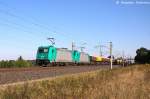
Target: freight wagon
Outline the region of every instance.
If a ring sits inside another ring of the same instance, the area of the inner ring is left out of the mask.
[[[89,54],[88,54],[84,52],[80,52],[80,59],[78,60],[80,60],[78,64],[83,65],[91,64],[90,63],[90,58]]]
[[[56,61],[55,62],[60,65],[72,64],[80,62],[79,61],[79,53],[76,51],[72,51],[65,48],[57,48],[57,49],[56,53],[57,51],[56,57]]]
[[[110,59],[108,58],[97,56],[98,57],[90,56],[90,63],[96,65],[106,65],[110,64]]]

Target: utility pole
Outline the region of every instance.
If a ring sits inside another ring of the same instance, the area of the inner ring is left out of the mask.
[[[125,66],[125,62],[124,55],[124,50],[122,53],[123,57],[122,55],[123,59],[123,68]]]
[[[99,55],[102,56],[102,46],[100,44],[99,48],[99,52],[100,50]]]
[[[132,59],[130,55],[130,66],[132,63]]]
[[[75,44],[76,43],[72,42],[72,51],[75,50]]]
[[[110,65],[112,70],[112,64],[113,66],[112,62],[113,60],[112,57],[113,59],[112,52],[112,42],[108,42],[110,43],[110,63],[111,61]]]

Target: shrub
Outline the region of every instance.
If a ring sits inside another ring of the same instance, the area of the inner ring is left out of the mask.
[[[6,61],[8,60],[4,61],[5,60],[0,61],[0,66],[1,68],[5,68],[18,67],[30,67],[34,65],[30,62],[22,59],[24,58],[21,57],[21,56],[17,59],[19,60],[14,61],[12,60]]]
[[[24,60],[17,60],[15,63],[16,66],[19,67],[30,67],[31,65],[32,64]]]

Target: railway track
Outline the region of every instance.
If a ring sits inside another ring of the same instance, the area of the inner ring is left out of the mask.
[[[107,65],[103,65],[105,66],[62,66],[58,67],[60,66],[54,67],[38,67],[22,68],[4,68],[0,69],[0,85],[14,83],[22,81],[26,81],[40,79],[49,77],[53,77],[67,74],[72,74],[76,73],[92,71],[97,70],[104,69],[108,69],[111,67]],[[117,67],[119,66],[114,66]]]

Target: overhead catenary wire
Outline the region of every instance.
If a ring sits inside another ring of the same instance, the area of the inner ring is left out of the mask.
[[[50,30],[49,28],[42,24],[40,23],[39,22],[37,23],[37,20],[35,20],[35,18],[32,18],[31,16],[27,18],[30,18],[30,20],[28,20],[25,18],[23,17],[15,14],[14,11],[19,10],[13,7],[8,6],[6,3],[0,1],[0,5],[5,6],[6,7],[9,8],[9,11],[2,10],[0,9],[3,13],[7,14],[13,17],[15,17],[21,19],[21,20],[30,22],[33,25],[37,26],[41,28],[41,27]],[[24,15],[25,17],[26,15]],[[12,9],[14,9],[12,10]],[[15,10],[13,11],[13,10]],[[31,20],[33,20],[31,21]],[[11,10],[10,9],[11,9]]]
[[[23,35],[22,34],[23,38],[27,38],[25,40],[29,39],[28,40],[30,39],[30,42],[34,41],[36,39],[32,39],[37,36],[39,39],[39,36],[35,34],[35,32],[31,31],[31,28],[24,26],[26,25],[19,24],[15,22],[10,21],[6,19],[2,19],[1,17],[0,23],[3,25],[6,25],[8,29],[9,26],[11,29],[12,29],[23,32],[23,33],[27,33],[29,35]],[[38,32],[39,31],[36,32],[37,34]],[[10,31],[10,30],[9,29],[9,31]],[[17,36],[16,35],[16,37],[17,37]],[[41,37],[41,36],[40,35],[40,37]],[[37,42],[37,41],[36,40],[36,42]]]
[[[0,2],[0,6],[1,5],[5,7],[6,7],[8,8],[4,10],[0,9],[0,13],[2,13],[9,16],[17,19],[21,21],[29,24],[29,23],[34,26],[41,29],[42,30],[41,34],[45,33],[44,36],[45,34],[45,38],[50,37],[55,37],[58,41],[62,42],[62,41],[61,39],[57,39],[57,36],[67,39],[64,41],[70,40],[71,42],[73,41],[77,42],[77,39],[73,36],[68,34],[71,34],[67,32],[68,33],[65,33],[61,31],[61,32],[55,29],[49,28],[51,27],[47,25],[40,22],[38,21],[40,20],[35,20],[35,16],[33,19],[33,16],[28,16],[30,15],[26,16],[28,15],[22,13],[23,11],[20,10],[21,12],[21,15],[24,15],[22,16],[19,15],[13,12],[17,12],[18,10],[17,8],[11,6],[11,8],[7,3],[3,2]],[[46,31],[48,32],[43,32],[43,30]],[[30,29],[29,31],[31,31]]]
[[[59,32],[53,29],[50,29],[50,27],[48,27],[36,21],[36,22],[32,20],[34,19],[30,17],[30,20],[29,20],[24,17],[17,15],[14,13],[13,14],[12,8],[13,10],[17,10],[15,8],[9,7],[6,3],[2,2],[0,2],[0,5],[7,6],[5,7],[12,9],[10,10],[8,11],[0,9],[1,14],[2,13],[10,16],[18,19],[22,21],[27,22],[39,28],[45,29],[46,30],[50,32],[48,33],[60,34],[61,36],[64,35],[62,36],[68,39],[73,40],[71,38],[73,37],[67,34],[65,34],[61,32]],[[25,14],[24,16],[26,16]]]
[[[34,33],[27,30],[19,27],[19,24],[16,23],[16,24],[13,23],[13,25],[11,25],[12,23],[9,22],[9,23],[6,23],[6,20],[5,20],[5,23],[4,22],[1,22],[2,20],[0,20],[1,23],[2,25],[6,25],[7,27],[10,27],[11,29],[13,29],[13,30],[20,30],[21,32],[28,33],[29,35],[22,35],[24,37],[20,39],[23,40],[27,41],[28,40],[30,41],[30,43],[33,43],[34,42],[34,43],[37,42],[35,39],[32,38],[35,37],[36,35],[33,34]],[[15,48],[19,48],[19,47],[23,49],[25,49],[28,50],[27,46],[25,46],[21,44],[21,45],[16,45],[16,44],[13,44],[13,47],[15,47]],[[14,42],[14,43],[18,43],[18,40],[15,40],[14,38],[13,42],[10,43],[13,43]],[[17,35],[16,35],[16,38],[17,38]],[[19,41],[19,42],[22,42],[22,41]],[[9,30],[10,31],[10,30]],[[35,42],[34,41],[35,41]]]
[[[26,22],[24,23],[29,23],[35,26],[36,27],[43,29],[48,31],[48,33],[59,34],[64,37],[71,40],[73,39],[71,39],[72,37],[72,36],[68,34],[62,33],[64,32],[59,32],[53,29],[49,29],[51,28],[43,24],[38,21],[34,22],[36,21],[32,19],[34,18],[29,17],[30,19],[31,20],[27,19],[27,16],[26,15],[22,16],[18,15],[15,13],[13,12],[17,9],[13,7],[13,8],[6,4],[7,3],[1,2],[0,1],[0,5],[6,6],[6,7],[11,9],[7,10],[6,9],[4,10],[0,9],[0,13],[2,13],[11,17],[13,17],[20,20],[21,21]],[[19,29],[27,33],[30,33],[31,35],[35,33],[29,31],[31,31],[31,30],[25,26],[21,24],[8,22],[9,23],[13,24],[11,25],[16,25],[18,29]],[[41,33],[40,31],[41,34],[46,33],[42,31]]]
[[[12,12],[14,11],[9,11],[0,9],[0,13],[2,13],[11,17],[13,17],[20,20],[21,21],[26,22],[24,23],[29,23],[39,28],[44,29],[50,32],[47,33],[52,33],[56,34],[61,33],[61,37],[63,34],[63,37],[67,38],[67,39],[71,37],[71,36],[65,34],[61,32],[57,32],[56,30],[53,30],[46,26],[38,22],[34,22],[32,19],[32,21],[27,19],[27,18],[20,16],[14,13]],[[30,33],[28,34],[35,36],[33,32],[31,32],[31,31],[28,26],[27,28],[25,25],[19,24],[15,22],[12,22],[8,21],[3,23],[6,24],[10,26],[11,23],[13,25],[10,27],[14,27],[13,28],[18,30],[18,29],[26,33]],[[30,39],[33,38],[34,37],[30,37]],[[44,33],[46,32],[42,32],[40,33]],[[34,39],[30,40],[32,41]],[[13,26],[14,25],[16,26]]]
[[[19,27],[17,26],[19,25],[9,25],[11,24],[4,22],[6,23],[0,23],[7,26],[13,29],[22,31],[22,32],[30,34],[27,36],[27,35],[25,36],[29,38],[27,39],[31,39],[31,41],[35,40],[32,38],[36,36],[32,33],[34,32],[27,31],[29,30],[22,29]],[[30,35],[30,36],[29,37],[29,35]]]

